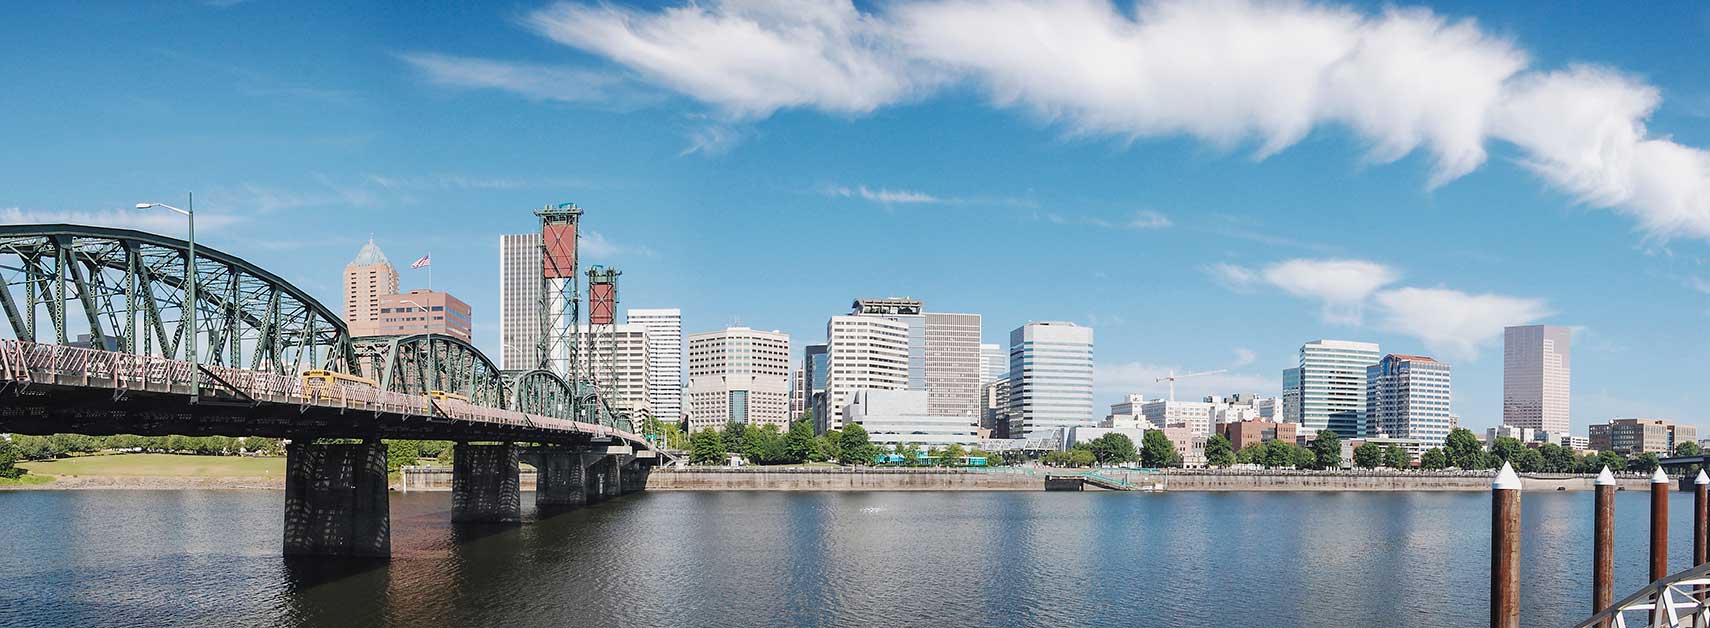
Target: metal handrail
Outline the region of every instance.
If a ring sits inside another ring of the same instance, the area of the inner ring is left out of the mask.
[[[1576,628],[1587,628],[1606,625],[1622,628],[1630,626],[1645,626],[1653,628],[1689,628],[1697,624],[1695,618],[1710,622],[1710,608],[1698,598],[1692,588],[1710,584],[1710,562],[1671,575],[1646,585],[1638,591],[1576,625]],[[1625,613],[1643,612],[1647,615],[1642,623],[1630,624],[1626,621]],[[1650,612],[1660,607],[1663,612]]]
[[[0,338],[0,381],[33,382],[32,372],[45,373],[59,379],[80,379],[85,386],[103,385],[116,390],[136,390],[156,386],[190,386],[190,374],[196,366],[183,360]],[[425,396],[373,388],[341,387],[335,395],[319,389],[306,389],[300,377],[207,364],[201,367],[231,385],[234,390],[255,399],[343,409],[361,408],[404,415],[426,415],[431,413]],[[618,438],[651,450],[655,448],[639,435],[604,425],[555,418],[484,406],[452,398],[439,401],[440,417],[452,420],[590,434],[597,438]],[[203,386],[216,385],[203,378]]]

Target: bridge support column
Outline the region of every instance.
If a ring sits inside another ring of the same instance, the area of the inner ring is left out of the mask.
[[[585,470],[582,454],[570,451],[545,449],[534,453],[532,462],[537,468],[536,493],[537,506],[575,506],[585,504],[587,500]]]
[[[454,453],[453,476],[453,522],[517,523],[521,521],[520,468],[518,447],[511,443],[484,445],[456,443]]]
[[[306,555],[386,558],[390,554],[386,447],[376,439],[359,444],[320,444],[294,442],[288,445],[283,538],[283,553],[288,556]]]
[[[632,459],[623,466],[625,467],[622,474],[622,493],[627,494],[638,492],[645,488],[647,478],[651,465],[644,463],[639,459]]]
[[[608,455],[605,461],[608,471],[605,493],[607,498],[623,495],[624,468],[624,456],[618,455]]]

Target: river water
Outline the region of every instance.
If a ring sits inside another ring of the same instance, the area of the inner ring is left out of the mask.
[[[275,491],[0,491],[0,625],[85,626],[237,625],[560,626],[1069,626],[1475,626],[1487,624],[1489,497],[1487,493],[1173,493],[915,492],[911,493],[649,492],[546,517],[518,526],[452,526],[449,493],[393,494],[393,560],[381,561],[284,560],[279,556],[282,496]],[[1524,496],[1523,625],[1567,626],[1586,615],[1589,593],[1591,494],[1557,492]],[[1647,496],[1623,491],[1618,500],[1616,599],[1645,582]],[[1685,568],[1690,558],[1691,495],[1676,494],[1671,505],[1674,569]]]

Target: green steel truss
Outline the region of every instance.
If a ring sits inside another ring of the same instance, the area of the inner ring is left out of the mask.
[[[426,394],[430,389],[466,396],[471,403],[487,407],[511,409],[506,403],[506,384],[498,368],[478,349],[462,340],[442,334],[418,334],[399,336],[366,336],[353,339],[356,357],[363,375],[377,381],[382,389],[413,394]]]
[[[92,347],[185,360],[190,342],[195,342],[200,363],[295,375],[312,367],[351,372],[355,357],[345,324],[334,312],[281,278],[238,257],[199,245],[194,263],[197,277],[197,330],[188,330],[185,299],[190,260],[186,241],[133,230],[62,224],[0,225],[0,308],[14,338],[67,345],[86,333]]]

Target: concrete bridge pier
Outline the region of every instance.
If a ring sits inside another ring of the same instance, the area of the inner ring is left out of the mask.
[[[644,490],[647,482],[647,476],[652,466],[640,458],[626,457],[630,458],[623,466],[621,490],[624,495]]]
[[[453,496],[452,522],[521,523],[521,509],[519,447],[513,443],[479,445],[458,442],[454,447],[452,488]]]
[[[283,538],[283,553],[287,556],[320,556],[388,558],[390,553],[390,537],[386,447],[376,438],[358,444],[315,444],[311,442],[294,442],[288,445]]]
[[[585,456],[580,452],[564,449],[539,449],[529,453],[527,462],[536,468],[536,506],[580,506],[588,502]]]

